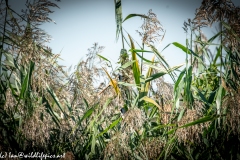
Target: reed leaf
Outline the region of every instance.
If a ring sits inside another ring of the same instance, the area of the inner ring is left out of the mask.
[[[116,30],[116,40],[118,40],[120,32],[121,32],[122,24],[122,11],[121,0],[114,0],[115,4],[115,17],[117,29]]]
[[[147,96],[148,93],[150,88],[150,81],[147,82],[142,85],[144,86],[140,88],[143,88],[141,89],[141,93],[143,93],[143,96]],[[152,74],[153,70],[150,66],[149,68],[146,75],[145,79],[149,78]],[[152,59],[152,64],[154,62],[155,56],[155,54]]]
[[[200,118],[199,119],[192,122],[191,122],[179,127],[179,128],[183,128],[188,127],[199,124],[209,122],[207,121],[212,121],[218,118],[220,116],[215,116],[209,115],[211,116],[207,116]]]
[[[181,111],[178,116],[177,121],[179,122],[182,118],[185,112],[185,109],[181,110]]]
[[[136,51],[137,56],[139,57],[144,61],[150,63],[159,63],[159,61],[152,62],[152,61],[145,58],[138,53]]]
[[[5,65],[16,68],[15,65],[13,56],[9,53],[4,50],[3,49],[3,53],[6,58],[5,61]]]
[[[157,56],[161,61],[160,62],[167,71],[170,67],[168,63],[167,63],[165,59],[160,53],[154,46],[151,45],[149,46],[154,53],[154,54],[158,55]],[[173,73],[170,72],[169,74],[175,84],[175,79]]]
[[[159,72],[157,73],[152,75],[145,80],[145,82],[148,82],[158,78],[166,74],[169,74],[175,70],[183,66],[183,64],[179,64],[181,65],[175,66],[173,67],[168,70]]]
[[[135,61],[132,66],[133,73],[136,85],[140,87],[140,75],[141,75],[139,66],[138,61],[135,50],[135,47],[131,37],[129,36],[131,35],[128,35],[130,40],[131,46],[132,52],[131,50],[132,54],[132,60]]]
[[[106,133],[111,129],[121,122],[122,118],[123,117],[121,117],[117,119],[110,124],[103,132],[99,133],[97,137],[99,137]]]
[[[161,107],[154,101],[156,100],[152,100],[154,99],[147,97],[149,96],[145,96],[141,98],[140,101],[144,101],[152,104],[158,107],[159,110],[161,110]]]
[[[103,68],[103,69],[107,75],[110,81],[110,85],[114,88],[115,93],[118,95],[120,95],[120,90],[117,84],[118,84],[116,80],[111,78],[111,77],[107,71],[107,70]]]
[[[141,88],[135,85],[137,84],[133,84],[124,82],[119,82],[117,83],[124,86],[128,86],[129,88],[129,86],[134,87]]]
[[[29,89],[31,83],[31,79],[32,73],[33,72],[35,63],[31,61],[30,64],[28,72],[25,77],[22,85],[21,86],[20,98],[22,99],[25,98],[27,89]]]
[[[220,115],[222,108],[222,97],[224,94],[224,90],[222,85],[221,84],[218,90],[216,100],[217,114]],[[220,124],[220,117],[218,120],[219,126]]]
[[[153,53],[153,51],[149,51],[140,49],[131,49],[128,51],[133,52],[144,52]]]
[[[106,61],[111,63],[108,59],[103,56],[99,54],[96,55],[98,56],[102,59]]]
[[[82,121],[90,117],[92,114],[95,108],[96,107],[92,107],[87,110],[79,121],[78,124],[80,125]]]
[[[64,115],[66,117],[67,116],[64,110],[63,109],[63,108],[58,98],[54,92],[48,85],[47,83],[46,86],[46,87],[49,94],[50,94],[54,101],[57,105],[58,107]]]
[[[187,54],[190,54],[194,56],[200,61],[202,62],[201,58],[194,52],[190,49],[189,49],[181,44],[177,42],[173,42],[172,44],[177,47],[179,48]]]
[[[123,21],[123,22],[133,17],[137,17],[136,16],[143,18],[150,18],[148,16],[140,14],[129,14]]]
[[[130,66],[137,61],[134,60],[132,61],[127,62],[120,67],[121,69],[125,69]]]
[[[44,105],[45,107],[47,112],[51,115],[52,119],[59,128],[60,128],[60,121],[56,115],[55,115],[53,110],[51,106],[45,96],[43,96],[42,99],[42,104],[46,104]]]

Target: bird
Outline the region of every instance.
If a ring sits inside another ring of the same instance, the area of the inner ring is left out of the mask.
[[[126,113],[127,111],[124,107],[120,109],[122,115]]]
[[[122,118],[124,118],[125,113],[128,111],[128,106],[127,108],[126,103],[120,110]]]

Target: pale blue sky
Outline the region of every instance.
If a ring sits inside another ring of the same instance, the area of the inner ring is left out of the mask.
[[[92,1],[94,0],[85,1],[73,1],[70,3],[63,1],[59,3],[60,9],[51,15],[52,19],[56,21],[57,24],[47,24],[43,26],[47,32],[48,32],[52,35],[54,40],[49,43],[55,53],[59,52],[62,48],[62,56],[68,65],[75,64],[87,53],[87,48],[91,47],[94,42],[98,42],[101,45],[106,47],[102,55],[110,59],[114,62],[117,62],[121,47],[121,41],[115,42],[115,35],[116,29],[114,7],[114,1],[112,0]],[[182,28],[184,20],[188,18],[193,18],[196,7],[200,5],[202,1],[183,0],[187,3],[175,3],[178,1],[160,0],[162,1],[152,0],[122,0],[122,7],[123,17],[126,17],[127,15],[132,13],[147,14],[148,10],[151,9],[157,14],[158,18],[166,31],[166,35],[160,48],[162,48],[171,42],[176,41],[185,43],[185,35]],[[129,20],[123,23],[123,27],[127,30],[134,39],[141,43],[141,40],[136,31],[141,26],[143,21],[138,17]],[[165,55],[167,59],[171,58],[174,54],[175,57],[177,53],[170,53],[172,51]],[[172,60],[177,63],[180,60]]]
[[[93,43],[96,42],[101,46],[106,47],[101,54],[102,55],[112,61],[113,66],[118,60],[121,47],[121,39],[116,43],[115,38],[116,32],[114,0],[62,0],[61,2],[57,3],[60,9],[54,8],[54,13],[49,16],[57,23],[47,23],[42,26],[43,29],[51,35],[53,39],[49,44],[53,51],[53,52],[57,54],[61,52],[61,57],[64,61],[59,62],[67,68],[72,65],[76,65],[87,53],[88,48],[92,47]],[[183,22],[189,18],[193,18],[195,14],[195,10],[201,5],[202,0],[122,0],[122,10],[123,18],[132,13],[145,14],[151,9],[157,16],[166,31],[165,37],[158,48],[160,51],[168,44],[174,42],[178,42],[184,45],[186,36],[183,29]],[[177,65],[183,63],[185,60],[185,53],[173,46],[170,46],[162,53],[165,57],[171,66]],[[124,29],[129,32],[131,36],[141,44],[141,39],[136,31],[137,30],[141,30],[140,27],[143,21],[138,17],[129,20],[123,23]],[[211,37],[211,31],[205,31],[207,38]],[[239,6],[240,2],[237,0],[233,0],[235,6]],[[23,2],[24,5],[25,0],[22,0],[17,3]],[[167,82],[171,80],[166,77]],[[130,49],[125,45],[126,50]]]
[[[112,61],[113,65],[118,61],[119,55],[121,48],[121,39],[116,43],[115,38],[116,28],[114,2],[113,0],[93,0],[85,1],[87,0],[76,1],[63,1],[58,4],[61,9],[58,9],[51,15],[52,19],[58,24],[48,24],[44,25],[45,30],[51,34],[54,40],[51,41],[50,45],[55,53],[59,53],[62,49],[61,56],[64,60],[63,64],[67,66],[76,65],[82,57],[84,57],[87,53],[87,49],[91,47],[94,42],[98,42],[98,44],[105,47],[104,51],[100,54]],[[183,0],[182,2],[170,0],[122,0],[122,8],[123,18],[132,13],[145,14],[151,9],[157,16],[166,31],[165,37],[162,43],[157,49],[161,50],[168,44],[175,41],[185,44],[185,34],[182,28],[184,20],[194,17],[195,9],[201,4],[201,0]],[[172,46],[171,46],[162,53],[171,65],[177,65],[184,62],[185,54],[181,51]],[[129,32],[131,36],[141,44],[141,39],[136,31],[137,30],[141,30],[140,27],[143,21],[138,17],[129,20],[123,23],[124,29]],[[129,48],[125,44],[127,51]],[[150,59],[151,56],[145,56]]]

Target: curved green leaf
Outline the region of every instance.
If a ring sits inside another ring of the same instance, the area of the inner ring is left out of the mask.
[[[98,56],[102,59],[111,63],[108,59],[104,57],[99,54],[96,55]]]
[[[162,71],[158,73],[152,75],[145,80],[145,82],[148,82],[158,78],[166,74],[168,74],[177,69],[183,66],[183,64],[179,64],[181,65],[175,66],[166,71]]]
[[[136,17],[137,16],[143,18],[150,18],[148,16],[140,14],[129,14],[123,21],[122,23],[128,19],[133,18],[131,17]]]
[[[204,117],[203,117],[195,121],[191,122],[179,127],[180,128],[188,127],[191,126],[196,125],[202,123],[209,122],[207,121],[212,121],[218,118],[220,116],[206,116]]]
[[[99,133],[97,137],[101,136],[108,131],[114,127],[120,122],[121,122],[122,118],[121,116],[120,118],[119,118],[111,123],[103,132]]]

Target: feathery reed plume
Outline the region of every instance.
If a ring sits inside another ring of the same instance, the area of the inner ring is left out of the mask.
[[[223,30],[223,36],[224,34],[223,40],[224,44],[226,44],[231,47],[237,48],[238,50],[239,42],[235,38],[240,36],[240,28],[239,24],[240,20],[240,8],[235,6],[230,0],[203,0],[202,5],[196,11],[196,15],[194,19],[194,22],[198,28],[199,27],[211,26],[215,22],[220,22],[220,23],[224,22],[230,26],[232,30],[224,29]]]
[[[144,18],[144,21],[142,27],[141,25],[142,32],[136,30],[142,38],[142,42],[145,44],[149,45],[154,43],[155,42],[159,43],[162,40],[159,40],[159,37],[163,37],[161,38],[165,37],[158,32],[164,32],[164,30],[161,24],[157,18],[157,15],[154,13],[153,13],[151,9],[150,9],[147,15],[148,18]]]

